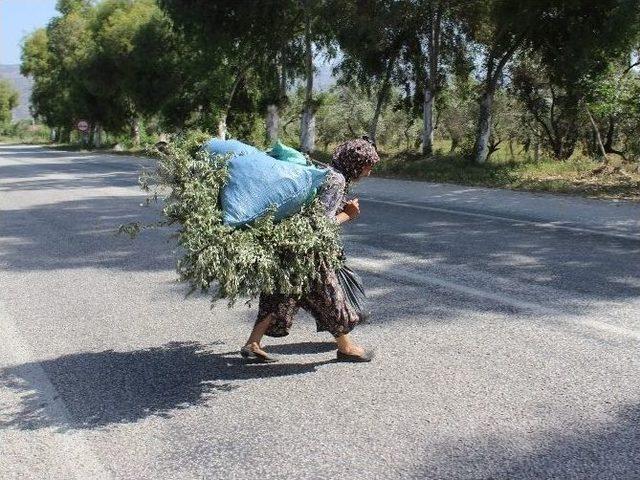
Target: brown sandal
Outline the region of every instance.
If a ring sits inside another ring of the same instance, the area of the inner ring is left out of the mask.
[[[278,359],[274,357],[268,355],[264,353],[254,351],[250,345],[246,345],[240,349],[240,353],[243,358],[249,360],[253,363],[273,363],[278,361]]]
[[[337,353],[337,362],[349,362],[356,363],[371,362],[375,355],[373,350],[365,350],[362,355],[354,355],[345,353],[338,350]]]

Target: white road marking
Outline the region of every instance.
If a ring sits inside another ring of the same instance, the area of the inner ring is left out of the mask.
[[[514,307],[518,309],[531,311],[541,315],[552,316],[560,320],[566,319],[567,323],[573,324],[578,323],[589,328],[633,339],[640,340],[640,331],[627,328],[596,320],[588,319],[568,314],[558,309],[551,308],[532,302],[449,281],[429,274],[425,272],[413,272],[398,268],[392,260],[374,260],[356,257],[350,257],[349,264],[362,271],[387,279],[421,285],[433,285],[478,298],[490,300],[500,304]]]
[[[359,197],[368,202],[417,209],[480,218],[503,221],[507,221],[511,223],[529,225],[541,228],[559,230],[565,230],[574,232],[592,234],[630,240],[640,241],[640,235],[629,234],[578,227],[569,226],[551,222],[540,222],[529,220],[520,219],[497,215],[469,212],[461,210],[413,204],[409,203],[383,200],[379,200],[368,197]]]
[[[34,357],[30,347],[11,320],[0,302],[0,351],[4,355],[0,359],[4,364],[6,360],[11,365],[20,365],[29,363],[33,366],[21,377],[38,395],[42,399],[43,409],[42,414],[51,419],[60,419],[62,423],[72,424],[71,416],[55,389],[41,365],[33,361]],[[80,480],[93,479],[108,480],[114,477],[103,465],[83,432],[75,431],[59,432],[49,429],[46,433],[46,437],[51,443],[57,459],[72,478],[76,478]]]

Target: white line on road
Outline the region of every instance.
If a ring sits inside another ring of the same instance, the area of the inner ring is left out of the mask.
[[[349,263],[358,269],[386,279],[421,285],[433,285],[474,297],[486,299],[500,304],[514,307],[518,309],[531,311],[541,315],[552,316],[559,320],[571,324],[578,323],[589,328],[634,339],[640,341],[640,331],[627,328],[596,320],[582,318],[574,315],[570,315],[558,309],[551,308],[535,303],[457,283],[422,272],[412,272],[400,268],[391,260],[370,260],[351,256]]]
[[[42,402],[42,412],[48,419],[59,420],[66,424],[72,424],[71,416],[48,377],[46,372],[38,362],[34,362],[30,347],[9,317],[1,302],[0,305],[0,352],[4,355],[0,360],[9,360],[10,364],[19,365],[29,364],[30,368],[25,368],[21,378],[32,390],[36,391]],[[64,470],[71,476],[80,480],[93,479],[111,479],[112,475],[100,462],[97,455],[83,432],[77,431],[57,432],[50,429],[45,432],[47,439],[51,441],[54,458],[62,464]]]
[[[369,197],[361,197],[362,200],[373,203],[377,203],[408,208],[438,212],[493,220],[506,221],[517,224],[524,224],[546,229],[565,230],[574,232],[592,234],[630,240],[640,241],[640,235],[627,234],[586,228],[582,227],[576,227],[550,222],[540,222],[529,220],[520,219],[497,215],[469,212],[461,210],[412,204],[403,202],[373,199]]]

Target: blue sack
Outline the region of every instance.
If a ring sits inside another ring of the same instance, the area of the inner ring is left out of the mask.
[[[271,207],[275,208],[275,219],[279,220],[295,213],[312,197],[317,188],[321,186],[325,179],[328,170],[310,166],[304,166],[280,161],[251,146],[235,140],[223,141],[216,138],[204,143],[204,149],[214,155],[232,155],[228,162],[229,179],[222,191],[221,202],[224,223],[230,226],[239,226],[249,223],[267,213]]]
[[[236,140],[222,140],[217,138],[213,138],[204,143],[203,147],[208,153],[216,155],[225,155],[230,154],[233,156],[260,153],[262,152],[260,150],[252,146]]]

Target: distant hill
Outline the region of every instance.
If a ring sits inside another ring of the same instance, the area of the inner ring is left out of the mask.
[[[0,65],[0,78],[4,78],[10,81],[19,93],[19,105],[12,111],[13,121],[16,121],[24,119],[30,119],[31,115],[29,111],[29,103],[33,82],[32,80],[20,74],[20,65]]]

